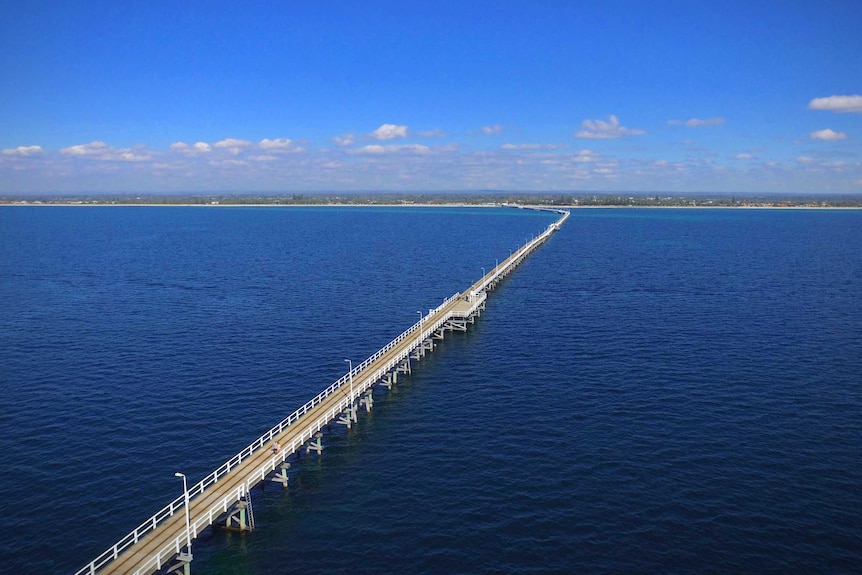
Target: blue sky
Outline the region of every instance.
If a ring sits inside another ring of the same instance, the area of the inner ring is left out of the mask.
[[[862,2],[851,1],[520,1],[351,2],[71,1],[3,1],[0,23],[0,194],[95,192],[301,192],[482,190],[779,193],[862,193]]]

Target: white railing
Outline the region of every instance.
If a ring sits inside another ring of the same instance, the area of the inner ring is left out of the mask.
[[[406,357],[422,341],[453,317],[472,314],[486,299],[485,289],[505,271],[515,267],[536,247],[547,239],[570,215],[568,211],[547,209],[564,216],[505,260],[503,266],[496,266],[492,274],[488,274],[474,287],[478,293],[469,311],[458,313],[451,311],[440,317],[435,317],[453,300],[460,297],[461,293],[455,293],[409,328],[284,419],[218,468],[189,489],[188,496],[190,500],[199,495],[283,431],[350,381],[353,376],[361,372],[409,337],[415,336],[417,341],[353,386],[354,393],[328,411],[308,427],[289,446],[284,446],[280,453],[255,471],[239,488],[246,490],[235,497],[231,494],[225,497],[194,522],[193,537],[197,537],[197,525],[202,522],[204,528],[212,523],[214,511],[224,508],[218,514],[226,512],[228,507],[236,501],[255,484],[264,479],[266,474],[275,469],[276,465],[298,449],[327,423],[339,415],[355,397],[357,393],[362,393]],[[185,498],[185,493],[174,500],[81,569],[74,575],[94,575],[98,569],[117,558],[121,552],[134,544],[184,506]],[[139,573],[161,568],[163,556],[168,559],[179,552],[180,545],[177,541],[185,539],[185,534],[164,547],[135,572]]]

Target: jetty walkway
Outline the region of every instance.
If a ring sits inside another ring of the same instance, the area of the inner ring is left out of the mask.
[[[189,573],[191,542],[203,531],[214,524],[228,529],[249,530],[255,525],[249,490],[268,479],[288,487],[287,458],[303,449],[320,454],[324,448],[321,430],[334,422],[349,427],[356,422],[358,409],[371,410],[373,403],[372,389],[377,384],[389,387],[397,383],[398,374],[411,373],[411,360],[418,360],[433,349],[435,339],[442,339],[447,331],[466,331],[485,308],[487,293],[555,232],[569,216],[568,211],[546,209],[562,215],[542,233],[525,244],[463,292],[454,294],[377,352],[344,375],[198,483],[188,488],[185,492],[74,574],[77,575],[113,574],[146,575],[157,572]]]

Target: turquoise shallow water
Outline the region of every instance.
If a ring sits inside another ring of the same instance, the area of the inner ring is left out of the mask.
[[[468,334],[453,334],[391,394],[379,390],[374,412],[349,433],[339,429],[327,437],[324,457],[294,464],[291,493],[272,487],[254,495],[258,530],[247,535],[209,533],[194,543],[196,573],[450,572],[455,573],[638,572],[859,572],[862,568],[862,270],[862,211],[576,210],[564,228],[491,294],[485,314]],[[345,357],[360,362],[416,320],[416,310],[434,307],[552,221],[554,216],[512,209],[122,208],[7,208],[0,211],[0,344],[3,354],[0,436],[4,437],[0,497],[17,526],[0,538],[0,572],[72,573],[181,492],[174,471],[201,478],[343,373]]]

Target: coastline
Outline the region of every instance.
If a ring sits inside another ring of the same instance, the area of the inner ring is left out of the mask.
[[[855,206],[814,205],[747,205],[630,205],[522,204],[516,205],[477,203],[314,203],[292,203],[288,204],[270,203],[152,203],[142,202],[134,203],[63,201],[52,202],[36,201],[22,201],[4,202],[0,201],[0,208],[5,207],[145,207],[169,208],[173,207],[218,208],[368,208],[496,208],[510,207],[521,209],[558,209],[569,210],[592,209],[704,209],[751,210],[862,210],[862,204]]]

